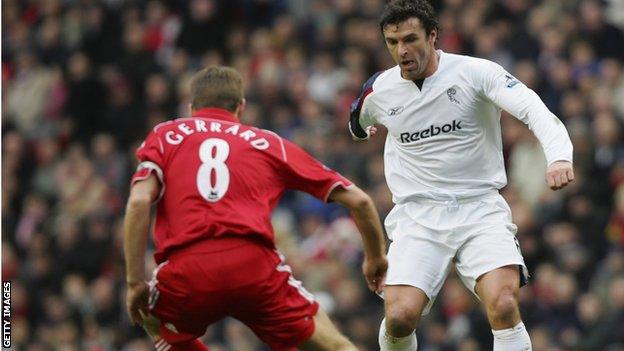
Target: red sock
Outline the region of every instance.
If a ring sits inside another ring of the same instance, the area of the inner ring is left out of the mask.
[[[209,351],[209,348],[202,343],[197,339],[191,341],[180,343],[175,344],[171,344],[167,343],[164,339],[160,339],[155,345],[157,351]]]

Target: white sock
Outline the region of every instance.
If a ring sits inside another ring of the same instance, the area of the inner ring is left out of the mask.
[[[524,324],[521,322],[512,328],[499,330],[492,330],[494,337],[493,351],[530,351],[532,350],[530,338]]]
[[[381,351],[417,351],[417,340],[414,332],[407,336],[403,337],[394,337],[387,334],[386,328],[385,317],[381,324],[379,334],[379,343]]]

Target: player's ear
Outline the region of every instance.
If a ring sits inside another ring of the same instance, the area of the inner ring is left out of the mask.
[[[242,98],[237,107],[235,113],[236,116],[239,117],[241,116],[246,107],[246,99],[244,98]]]
[[[428,40],[434,45],[435,45],[437,38],[437,29],[433,28],[429,34]]]

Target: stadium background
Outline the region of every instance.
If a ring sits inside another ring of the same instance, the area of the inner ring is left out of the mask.
[[[201,66],[228,63],[241,71],[246,81],[247,108],[242,122],[272,129],[297,143],[331,167],[348,176],[373,196],[383,218],[393,206],[384,182],[382,159],[383,135],[367,143],[352,143],[346,128],[349,105],[369,75],[392,65],[376,26],[383,0],[230,0],[153,0],[149,1],[95,0],[2,0],[2,279],[13,281],[13,345],[16,350],[151,350],[140,329],[131,327],[124,311],[124,280],[121,221],[129,177],[136,165],[133,152],[151,127],[170,117],[187,115],[188,77]],[[620,1],[445,0],[436,2],[442,29],[438,44],[446,52],[474,55],[498,62],[533,89],[565,123],[574,143],[576,181],[564,191],[552,192],[545,187],[543,155],[531,132],[515,119],[503,115],[504,146],[510,185],[502,191],[512,208],[522,250],[533,276],[531,285],[521,291],[522,312],[536,351],[575,350],[624,350],[624,144],[621,133],[624,120],[624,4]],[[340,327],[362,350],[375,350],[383,303],[366,289],[359,268],[361,255],[359,235],[341,208],[324,205],[306,195],[288,193],[273,217],[279,244],[299,278],[315,294]],[[457,279],[451,275],[432,312],[418,330],[420,350],[491,350],[491,334],[482,310]],[[266,350],[239,322],[228,320],[210,328],[204,340],[214,350]]]

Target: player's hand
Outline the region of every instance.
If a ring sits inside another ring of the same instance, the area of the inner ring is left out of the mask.
[[[127,311],[133,323],[139,325],[143,325],[143,315],[146,315],[148,310],[147,306],[148,302],[148,296],[149,288],[146,282],[142,281],[140,282],[128,284],[128,287],[126,295],[126,305]]]
[[[371,136],[376,134],[377,130],[378,129],[374,126],[369,126],[365,128],[366,137],[362,138],[359,137],[355,135],[351,129],[350,125],[349,127],[349,131],[351,132],[352,137],[354,141],[364,141],[370,139]]]
[[[160,332],[160,320],[151,314],[144,314],[140,309],[139,312],[142,318],[143,322],[142,326],[146,332],[155,343],[161,339]]]
[[[371,258],[365,257],[362,267],[363,272],[368,286],[371,291],[379,293],[382,291],[385,284],[385,280],[386,272],[388,267],[388,263],[387,259],[385,255],[377,258]]]
[[[556,161],[550,165],[547,169],[546,178],[548,185],[552,190],[556,190],[561,189],[567,185],[574,180],[574,173],[572,163],[567,161]]]

